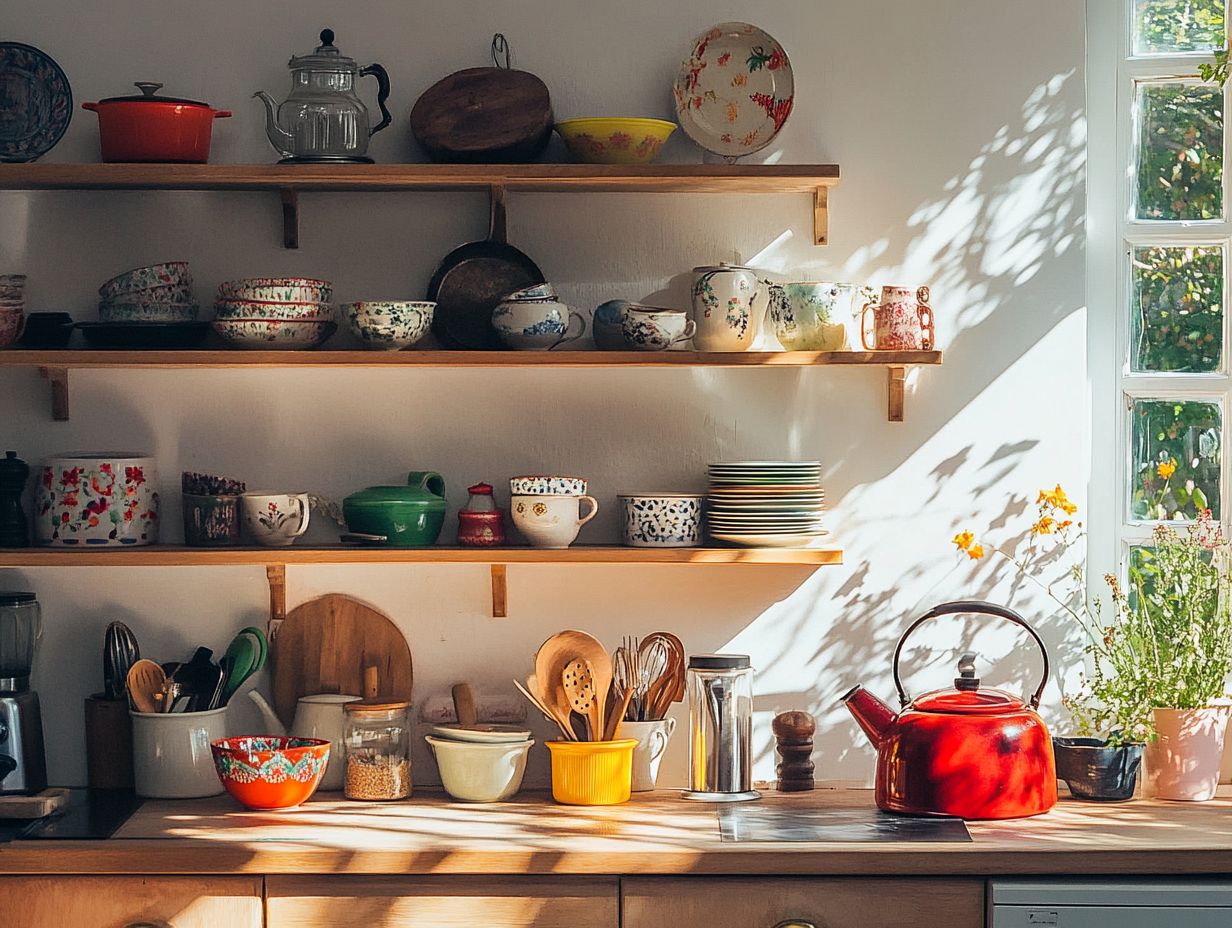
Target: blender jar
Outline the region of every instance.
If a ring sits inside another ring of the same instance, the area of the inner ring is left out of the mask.
[[[0,692],[22,692],[28,689],[36,641],[41,634],[41,612],[35,594],[31,592],[0,591]]]

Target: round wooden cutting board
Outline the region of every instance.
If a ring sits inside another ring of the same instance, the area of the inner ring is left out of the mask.
[[[553,117],[548,89],[540,79],[528,72],[495,67],[464,69],[447,76],[423,93],[413,107],[410,119],[413,136],[434,161],[449,163],[520,163],[535,160],[547,146],[553,126]]]
[[[363,695],[364,672],[367,667],[377,667],[378,696],[411,700],[413,679],[411,654],[406,639],[386,615],[352,598],[338,594],[327,594],[297,607],[288,614],[271,646],[271,675],[275,710],[286,726],[291,724],[298,699],[303,696],[324,693]]]

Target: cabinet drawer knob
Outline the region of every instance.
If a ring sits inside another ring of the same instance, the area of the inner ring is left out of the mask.
[[[776,924],[773,928],[817,928],[815,923],[802,919],[787,919]]]
[[[141,921],[137,922],[132,922],[125,926],[125,928],[172,928],[169,923],[161,921],[157,922]]]

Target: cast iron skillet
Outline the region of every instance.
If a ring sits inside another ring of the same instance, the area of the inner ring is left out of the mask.
[[[449,253],[437,267],[429,283],[427,299],[436,303],[432,326],[433,332],[444,347],[452,349],[479,350],[500,349],[504,347],[491,325],[492,311],[505,296],[517,290],[546,281],[541,271],[529,256],[507,243],[503,198],[494,190],[488,239],[459,246]]]

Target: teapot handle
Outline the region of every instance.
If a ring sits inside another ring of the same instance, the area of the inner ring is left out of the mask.
[[[956,601],[937,605],[915,622],[903,633],[895,649],[893,661],[893,678],[902,706],[907,706],[911,701],[902,684],[899,669],[901,653],[908,638],[921,624],[936,617],[955,614],[981,614],[999,617],[1018,625],[1028,632],[1040,649],[1043,660],[1043,675],[1040,684],[1030,699],[1030,705],[1033,710],[1038,708],[1049,677],[1050,665],[1048,654],[1042,639],[1023,617],[1011,609],[983,601]]]
[[[377,102],[383,118],[377,125],[370,130],[370,136],[389,126],[392,120],[391,114],[386,104],[391,88],[387,72],[380,64],[374,63],[360,69],[360,76],[376,76],[378,83],[378,89]]]

